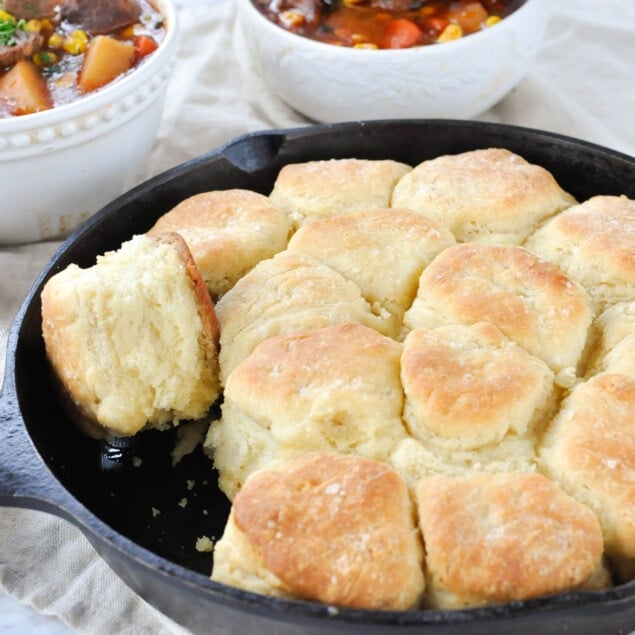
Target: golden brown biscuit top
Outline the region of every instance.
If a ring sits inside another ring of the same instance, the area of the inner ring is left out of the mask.
[[[617,275],[619,279],[625,279],[635,285],[635,201],[623,196],[596,196],[559,214],[546,226],[547,231],[540,234],[547,243],[552,235],[557,242],[566,242],[569,248],[575,246],[575,259],[585,266],[597,268],[598,261],[602,263],[598,271],[604,270],[604,275]],[[574,276],[574,264],[570,273]]]
[[[544,408],[552,389],[553,374],[541,360],[532,356],[509,340],[493,324],[481,322],[472,326],[452,325],[431,330],[415,329],[406,336],[401,363],[402,382],[412,415],[409,419],[410,429],[415,436],[419,436],[421,427],[441,438],[460,440],[462,447],[477,447],[488,443],[499,442],[509,430],[523,434],[535,424],[534,417]]]
[[[457,595],[458,604],[493,602],[535,597],[563,590],[581,587],[591,578],[600,562],[603,546],[599,522],[590,510],[567,495],[551,481],[542,475],[514,472],[494,475],[476,474],[460,478],[437,475],[424,478],[415,487],[430,582],[437,592]]]
[[[379,208],[338,216],[311,220],[302,226],[289,241],[288,249],[312,256],[334,269],[359,286],[368,302],[376,302],[401,318],[405,309],[409,307],[415,295],[419,276],[424,267],[443,249],[456,243],[448,229],[434,223],[422,215],[410,210],[394,208]]]
[[[585,343],[592,316],[589,300],[584,291],[553,264],[544,261],[522,248],[466,243],[447,248],[437,256],[422,274],[417,298],[405,316],[405,322],[410,328],[429,327],[456,322],[468,324],[484,321],[492,322],[509,338],[546,363],[557,372],[568,366],[576,366]]]
[[[421,572],[421,549],[417,539],[410,501],[403,480],[385,464],[351,455],[311,453],[282,468],[255,473],[245,484],[234,501],[233,510],[236,526],[247,536],[267,567],[298,596],[351,607],[410,609],[417,603],[423,590],[423,576]]]
[[[270,195],[273,202],[292,214],[298,224],[309,218],[340,215],[363,209],[389,207],[392,191],[399,178],[412,169],[409,165],[391,160],[370,160],[349,158],[306,162],[286,165],[281,168]]]
[[[401,419],[403,396],[399,375],[400,344],[363,325],[349,323],[299,331],[266,339],[240,364],[229,375],[225,390],[225,400],[270,432],[279,447],[298,453],[313,450],[337,450],[385,459],[392,446],[406,434]]]
[[[547,461],[549,473],[572,491],[581,489],[602,512],[609,551],[622,553],[631,558],[635,556],[635,440],[635,379],[624,375],[602,373],[576,387],[566,401],[552,428],[545,438],[545,444],[541,451],[542,461]]]
[[[489,240],[489,236],[495,237],[507,244],[518,244],[535,229],[538,223],[575,203],[575,199],[561,189],[550,172],[503,148],[488,148],[451,155],[445,155],[422,162],[403,177],[395,187],[391,205],[397,207],[408,207],[446,225],[460,242],[475,240]]]
[[[281,409],[292,408],[302,411],[302,405],[297,405],[298,400],[303,404],[312,403],[314,393],[326,390],[329,398],[337,401],[336,395],[341,392],[358,391],[362,396],[375,375],[390,386],[389,370],[397,368],[402,345],[370,328],[356,323],[344,323],[320,328],[295,331],[289,334],[268,338],[259,344],[251,355],[236,368],[229,377],[226,390],[231,392],[241,386],[245,395],[256,401],[255,406],[265,400]],[[386,397],[390,391],[386,389],[382,396]]]

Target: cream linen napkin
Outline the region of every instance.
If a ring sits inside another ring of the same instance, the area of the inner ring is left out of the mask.
[[[534,127],[584,139],[630,154],[635,154],[635,130],[632,117],[635,112],[635,3],[631,0],[561,0],[553,4],[552,20],[543,50],[528,75],[508,97],[478,119]],[[165,113],[156,146],[140,180],[207,151],[236,136],[261,129],[301,126],[310,123],[271,94],[256,74],[247,55],[244,38],[235,25],[234,7],[231,0],[208,2],[180,0],[182,39],[180,60],[169,89]],[[0,583],[10,594],[44,614],[56,615],[79,632],[101,634],[186,633],[131,592],[106,566],[79,531],[64,521],[38,512],[0,508]],[[22,298],[59,243],[43,243],[0,249],[0,370],[3,366],[7,330]]]

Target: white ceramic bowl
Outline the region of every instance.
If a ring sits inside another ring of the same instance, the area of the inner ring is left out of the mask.
[[[101,207],[131,186],[152,149],[162,114],[167,85],[175,65],[178,31],[176,11],[171,0],[156,0],[156,5],[166,19],[166,37],[153,55],[131,73],[98,91],[70,104],[42,112],[0,120],[0,244],[14,244],[64,237]]]
[[[399,50],[373,50],[342,47],[315,41],[289,32],[271,22],[256,9],[251,0],[238,0],[240,24],[256,67],[270,88],[292,107],[315,121],[331,123],[337,121],[390,118],[472,118],[496,103],[514,87],[527,71],[541,44],[548,20],[549,0],[528,0],[512,14],[492,27],[454,41]]]

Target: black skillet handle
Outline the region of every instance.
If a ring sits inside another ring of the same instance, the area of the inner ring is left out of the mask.
[[[0,507],[21,507],[48,512],[72,520],[76,515],[77,501],[66,491],[48,468],[34,446],[24,426],[11,373],[7,373],[3,390],[0,396]]]

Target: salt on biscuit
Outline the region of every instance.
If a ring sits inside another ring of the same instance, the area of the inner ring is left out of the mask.
[[[523,248],[466,243],[450,247],[439,254],[422,273],[416,299],[403,318],[407,328],[433,328],[448,323],[473,324],[480,321],[488,321],[496,326],[509,338],[533,355],[544,361],[556,374],[556,384],[569,386],[575,379],[578,365],[585,347],[593,315],[589,299],[584,290],[553,264],[543,261]]]
[[[284,250],[271,259],[262,261],[247,274],[227,293],[217,303],[216,310],[221,329],[219,362],[221,381],[225,382],[232,369],[250,354],[256,345],[267,338],[306,328],[317,328],[333,324],[352,322],[364,324],[383,332],[389,332],[392,326],[387,316],[376,315],[361,294],[360,288],[352,282],[344,279],[340,274],[311,257]]]
[[[209,290],[216,298],[227,291],[260,261],[271,257],[286,247],[292,228],[291,220],[287,214],[274,205],[268,197],[248,190],[232,189],[199,193],[186,199],[159,218],[151,230],[150,234],[172,231],[180,234],[187,244]]]
[[[395,318],[395,336],[402,322],[403,314],[414,300],[420,274],[433,258],[444,249],[456,243],[450,232],[411,210],[382,208],[362,211],[346,215],[308,221],[289,241],[288,249],[314,257],[357,284],[366,300],[380,311],[385,310]]]
[[[181,420],[202,418],[219,395],[217,355],[218,329],[212,301],[186,245],[176,233],[150,237],[142,235],[123,243],[119,249],[98,257],[95,265],[84,269],[72,264],[49,279],[42,292],[42,327],[47,356],[66,393],[83,419],[98,425],[89,427],[92,434],[129,436],[146,427],[163,427]]]
[[[358,210],[389,207],[393,189],[398,180],[412,169],[410,165],[391,160],[373,160],[346,158],[297,163],[285,165],[279,172],[270,195],[272,201],[287,212],[293,219],[298,228],[308,219],[326,217],[347,214]]]
[[[618,570],[631,577],[635,574],[635,452],[635,379],[624,375],[602,373],[575,387],[563,403],[560,411],[548,428],[539,450],[539,465],[542,471],[565,489],[569,494],[590,507],[598,516],[604,535],[606,552],[613,560]]]
[[[635,293],[635,201],[624,196],[596,196],[559,214],[535,232],[525,243],[526,248],[542,257],[555,263],[568,275],[582,285],[590,295],[598,312],[610,304],[632,300]]]
[[[417,608],[424,589],[422,566],[422,550],[413,515],[412,505],[404,483],[394,471],[382,463],[357,456],[326,453],[310,453],[288,464],[252,475],[234,501],[225,532],[215,548],[212,579],[244,589],[272,595],[318,601],[332,605],[361,609],[401,610]]]
[[[334,451],[357,454],[385,461],[395,444],[406,436],[402,422],[403,394],[399,376],[400,344],[367,327],[357,324],[340,324],[317,329],[299,331],[265,340],[240,364],[233,369],[226,382],[221,420],[211,425],[205,445],[219,471],[221,488],[231,499],[251,472],[311,451]]]
[[[426,607],[452,609],[522,600],[570,590],[604,588],[610,581],[602,565],[602,535],[598,521],[590,509],[570,497],[551,481],[542,475],[514,472],[502,474],[474,474],[460,478],[437,475],[424,478],[415,486],[416,502],[425,548],[426,570]]]
[[[540,166],[532,164],[508,150],[500,148],[487,148],[451,155],[446,155],[422,162],[400,179],[393,191],[391,206],[410,208],[449,228],[459,242],[477,242],[506,245],[519,245],[547,218],[575,203],[575,199],[560,187],[550,172]]]

